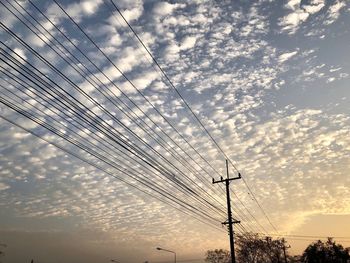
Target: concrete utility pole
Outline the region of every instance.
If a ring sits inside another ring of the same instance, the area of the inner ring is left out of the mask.
[[[235,258],[234,243],[234,239],[233,224],[238,223],[240,223],[240,221],[234,220],[232,217],[231,207],[230,194],[229,187],[230,181],[240,179],[242,174],[238,173],[238,177],[233,178],[229,178],[229,176],[228,161],[226,159],[226,166],[227,178],[225,179],[222,178],[216,182],[213,178],[212,182],[213,184],[225,182],[226,188],[227,205],[228,217],[228,221],[221,223],[228,226],[230,239],[231,263],[236,263]]]

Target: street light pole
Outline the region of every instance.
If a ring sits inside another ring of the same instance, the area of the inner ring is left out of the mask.
[[[176,252],[162,248],[158,247],[155,249],[160,250],[172,253],[174,254],[174,262],[176,263]]]

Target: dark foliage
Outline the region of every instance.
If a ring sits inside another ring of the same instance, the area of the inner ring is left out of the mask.
[[[263,238],[256,234],[248,233],[238,236],[236,239],[237,248],[236,253],[237,261],[241,263],[258,263],[262,262],[267,263],[281,263],[286,261],[284,260],[288,257],[287,252],[288,247],[284,239],[273,239],[269,237]]]
[[[309,263],[347,263],[350,258],[349,249],[344,249],[343,246],[335,243],[332,238],[328,238],[327,242],[318,241],[311,244],[306,248],[302,256],[302,262]]]
[[[220,249],[216,249],[214,250],[209,250],[206,252],[206,256],[205,261],[209,263],[229,263],[230,259],[230,252],[226,250]]]

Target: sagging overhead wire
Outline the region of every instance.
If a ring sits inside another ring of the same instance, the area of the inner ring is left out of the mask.
[[[134,150],[131,152],[135,153],[139,154],[139,155],[143,161],[147,161],[150,163],[145,163],[153,168],[158,171],[158,172],[169,173],[169,167],[171,167],[171,164],[169,164],[168,168],[165,169],[163,166],[156,162],[155,163],[153,159],[150,159],[142,152],[143,150],[139,148],[135,145],[130,145],[128,144],[128,140],[124,141],[123,142],[128,146],[132,148],[128,148]],[[73,19],[72,20],[66,12],[66,15],[77,25],[88,38],[89,39],[94,43],[96,48],[102,52],[103,52],[98,46],[82,29],[79,25],[75,23]],[[190,192],[187,191],[187,194],[193,194],[190,189],[187,189],[182,183],[182,182],[177,181],[173,183],[176,183],[177,187],[181,187],[181,184],[184,189],[190,190]],[[100,126],[105,129],[105,128],[110,127],[106,124],[102,125],[104,126]],[[65,62],[69,63],[68,61],[72,62],[73,61],[69,60]],[[157,112],[161,114],[156,108],[155,108]],[[53,71],[57,74],[58,72],[54,70]],[[158,170],[155,168],[154,167],[159,167],[157,168],[161,170]],[[63,8],[61,6],[62,11],[64,11],[65,12]],[[153,106],[151,107],[154,107],[152,103],[149,104]],[[56,0],[55,3],[59,5]],[[37,32],[31,31],[35,34]],[[148,100],[145,96],[144,98],[148,101]],[[90,71],[86,71],[90,73],[92,72]],[[129,81],[129,80],[127,77],[126,79]],[[96,84],[96,82],[91,81]],[[108,59],[108,56],[105,57]],[[102,120],[100,120],[101,122],[102,124]],[[162,158],[161,156],[158,157]],[[175,167],[172,168],[176,169]],[[79,68],[76,69],[79,70]],[[66,81],[69,82],[69,80]],[[139,93],[142,94],[142,92]],[[169,125],[171,125],[170,122]],[[28,1],[31,2],[30,0]],[[104,52],[103,54],[105,55]],[[112,80],[111,82],[113,83]],[[186,140],[185,137],[184,139]],[[181,173],[180,170],[179,172]],[[93,74],[92,76],[94,76]],[[72,84],[71,82],[70,84]],[[108,114],[107,112],[106,114]],[[115,133],[114,135],[116,135]],[[127,150],[126,148],[125,150]],[[153,167],[151,166],[153,165]],[[62,50],[61,51],[62,53]],[[100,106],[101,108],[101,105]],[[171,175],[171,172],[170,173]]]
[[[97,130],[98,131],[107,136],[106,137],[101,139],[112,138],[103,130],[101,130],[101,127],[96,126],[96,121],[95,123],[93,119],[91,120],[90,120],[86,118],[88,116],[83,116],[83,120],[91,126],[95,127]],[[77,113],[80,117],[83,115],[79,115],[79,112],[83,112],[86,110],[78,110],[80,109],[75,107],[77,106],[73,104],[64,104],[66,108],[72,110],[76,115]],[[35,85],[40,87],[41,84],[42,86],[42,80],[39,86],[38,83],[33,82],[33,81],[31,78],[32,84],[36,84]],[[45,87],[50,89],[51,91],[50,87],[46,83]],[[19,67],[23,68],[27,67],[22,65]],[[41,89],[44,91],[49,91],[46,89]],[[62,94],[60,95],[56,93],[58,96],[62,97]],[[64,101],[68,102],[66,97]],[[7,65],[11,67],[11,65],[7,63]],[[3,60],[5,63],[8,62]],[[131,159],[134,161],[135,161],[135,159]],[[14,51],[11,52],[15,53]],[[57,83],[56,86],[58,86]],[[63,102],[63,100],[60,101]],[[204,203],[202,202],[201,202],[202,204]],[[27,117],[29,118],[28,115]],[[113,137],[112,140],[113,142]],[[27,63],[29,63],[28,61]],[[196,199],[198,199],[197,197]],[[63,97],[64,99],[64,96]]]
[[[174,90],[181,100],[185,106],[190,112],[194,118],[203,130],[222,154],[226,160],[228,160],[231,165],[236,171],[239,174],[241,174],[242,179],[248,191],[251,195],[254,202],[256,203],[266,219],[275,232],[278,233],[277,229],[270,219],[265,210],[257,199],[251,188],[245,179],[242,174],[233,162],[227,155],[224,151],[219,144],[211,134],[197,115],[192,109],[185,99],[179,91],[175,86],[165,71],[160,65],[156,59],[140,38],[137,33],[126,19],[118,7],[113,0],[110,0],[111,3],[121,17],[133,33],[139,42],[145,50],[167,81]]]

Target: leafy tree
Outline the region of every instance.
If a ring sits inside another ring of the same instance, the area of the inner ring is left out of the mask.
[[[230,261],[230,252],[226,250],[220,249],[216,249],[214,250],[209,250],[206,252],[206,256],[205,261],[211,263],[229,263]]]
[[[237,236],[236,241],[236,247],[237,245],[236,253],[237,261],[243,263],[258,263],[262,262],[267,263],[280,263],[285,262],[288,256],[287,254],[287,250],[290,246],[286,246],[286,241],[283,239],[278,239],[274,240],[269,237],[263,238],[257,234],[249,233],[245,233],[245,234]]]
[[[309,263],[347,263],[350,258],[349,249],[344,249],[342,245],[335,243],[332,238],[328,238],[327,242],[323,242],[320,240],[311,244],[307,247],[303,253],[302,258],[302,262]]]

